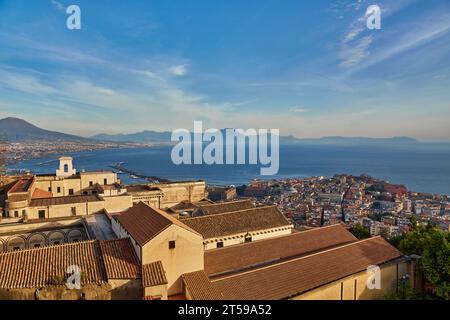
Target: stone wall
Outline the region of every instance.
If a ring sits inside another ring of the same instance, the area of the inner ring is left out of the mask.
[[[163,193],[160,206],[163,209],[168,208],[183,201],[187,201],[194,202],[200,201],[206,197],[206,183],[203,181],[189,181],[187,182],[179,182],[159,184],[150,185],[150,186],[159,188]]]
[[[74,290],[69,289],[64,285],[58,285],[41,288],[6,289],[0,287],[0,300],[121,300],[132,299],[137,300],[142,299],[143,295],[142,283],[140,279],[136,280],[111,280],[110,283],[98,284],[90,284],[83,286],[83,288],[79,290],[73,289]]]

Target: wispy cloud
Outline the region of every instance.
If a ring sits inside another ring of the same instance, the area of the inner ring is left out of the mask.
[[[369,35],[362,38],[357,41],[355,45],[351,46],[347,46],[342,49],[340,53],[340,58],[343,60],[340,64],[341,67],[349,68],[354,66],[361,62],[364,59],[368,57],[370,53],[369,48],[373,41],[373,36]]]
[[[428,19],[424,19],[417,25],[412,28],[407,32],[395,38],[395,41],[391,41],[375,52],[370,58],[365,60],[363,64],[359,66],[358,70],[380,63],[393,57],[427,43],[444,35],[450,32],[450,13],[444,13],[442,14],[434,15]]]
[[[61,11],[65,11],[65,9],[64,5],[60,2],[55,0],[51,0],[51,2],[56,9]]]
[[[187,65],[183,64],[184,65],[175,65],[170,67],[169,70],[172,75],[177,76],[182,76],[186,75],[187,71]]]
[[[193,120],[203,120],[209,127],[243,127],[282,128],[282,133],[304,136],[339,135],[386,135],[415,133],[418,127],[430,127],[436,123],[435,135],[450,135],[448,124],[450,116],[441,102],[449,101],[447,86],[450,79],[448,53],[450,46],[444,42],[448,33],[448,4],[433,0],[437,6],[408,7],[415,0],[351,0],[338,0],[331,7],[332,15],[321,16],[325,8],[322,1],[308,1],[311,10],[300,10],[297,1],[286,2],[280,9],[293,14],[280,18],[277,10],[264,9],[260,16],[247,23],[243,33],[235,32],[212,39],[210,32],[199,32],[198,27],[232,26],[223,23],[223,12],[209,19],[190,24],[190,20],[204,17],[204,11],[186,5],[186,17],[161,14],[167,9],[159,4],[132,6],[114,6],[102,16],[85,15],[85,24],[93,26],[77,33],[66,30],[61,15],[67,0],[46,0],[39,9],[47,10],[46,19],[40,18],[15,23],[17,13],[1,12],[4,27],[0,32],[0,114],[20,116],[49,128],[81,134],[96,133],[100,130],[111,133],[139,131],[145,129],[165,130],[192,125]],[[367,7],[372,4],[379,4],[382,10],[382,30],[367,30],[364,17]],[[442,116],[442,121],[421,117],[424,108]],[[386,121],[390,131],[380,130],[378,115],[388,114]],[[229,13],[246,14],[256,8],[249,5],[237,11],[228,5]],[[83,10],[94,12],[101,4],[86,2]],[[198,45],[203,40],[212,40],[207,54]],[[261,29],[261,24],[272,21],[278,28]],[[118,16],[124,17],[119,25],[115,24]],[[277,45],[266,48],[269,42]],[[409,9],[403,16],[402,8]]]
[[[349,27],[343,35],[341,41],[341,45],[340,55],[341,61],[340,66],[346,68],[351,68],[356,66],[370,55],[370,49],[375,40],[374,36],[377,31],[372,31],[368,30],[366,25],[367,21],[366,9],[371,2],[361,0],[351,6],[357,13],[358,15],[351,23]],[[377,4],[380,6],[381,12],[382,23],[391,16],[414,3],[417,0],[397,0],[399,1],[391,2],[383,1]]]
[[[288,109],[292,112],[297,113],[305,113],[309,111],[309,110],[303,107],[299,106],[293,106],[295,107],[291,107]]]
[[[30,75],[26,75],[10,71],[0,68],[0,86],[14,90],[20,91],[24,93],[31,94],[42,95],[55,93],[55,89],[48,85],[43,84],[39,79],[35,77]]]

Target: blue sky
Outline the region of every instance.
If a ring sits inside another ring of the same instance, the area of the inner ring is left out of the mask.
[[[410,136],[429,141],[450,141],[450,4],[449,0],[342,1],[262,1],[240,0],[150,1],[0,0],[0,117],[14,116],[23,118],[45,128],[87,136],[102,132],[111,133],[192,128],[194,120],[203,120],[205,127],[279,128],[283,135],[293,134],[298,137],[318,137],[332,135],[385,137],[390,136]],[[382,8],[382,30],[367,30],[364,17],[367,7],[374,3]],[[67,30],[65,8],[73,3],[81,7],[82,30]]]

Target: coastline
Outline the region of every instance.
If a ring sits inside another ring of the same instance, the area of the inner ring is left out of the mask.
[[[147,183],[147,178],[156,178],[170,180],[184,180],[201,179],[205,180],[211,185],[239,185],[248,184],[252,179],[271,180],[275,179],[304,178],[318,176],[330,177],[336,174],[349,174],[357,176],[364,174],[396,184],[404,184],[410,191],[435,194],[450,194],[450,168],[448,164],[450,160],[450,151],[422,150],[377,149],[365,147],[294,146],[280,146],[280,172],[274,176],[259,176],[259,167],[248,165],[174,165],[170,158],[170,147],[153,145],[145,147],[140,146],[100,149],[70,153],[78,170],[111,170],[111,166],[122,162],[125,169],[130,171],[132,175],[144,177],[136,180],[125,173],[120,174],[125,183]],[[29,170],[36,173],[44,173],[53,172],[52,162],[57,156],[50,155],[41,158],[20,161],[8,166],[8,171],[15,170]]]

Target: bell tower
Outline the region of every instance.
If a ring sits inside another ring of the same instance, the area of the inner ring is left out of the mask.
[[[59,177],[68,177],[76,174],[76,170],[73,168],[72,159],[73,161],[72,157],[60,157],[59,160],[59,169],[56,170],[56,176]]]

